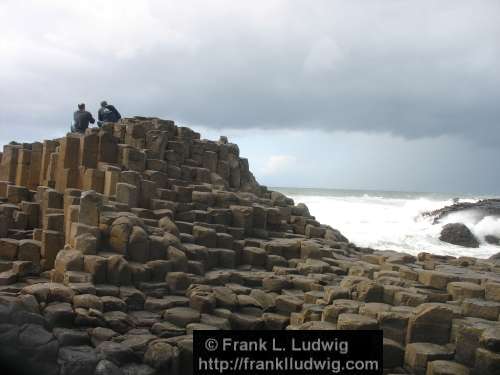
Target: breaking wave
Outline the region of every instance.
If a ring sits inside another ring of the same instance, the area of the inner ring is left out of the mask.
[[[484,236],[490,234],[500,236],[500,218],[489,216],[483,217],[479,212],[469,211],[454,213],[444,218],[437,224],[432,224],[433,217],[422,217],[422,213],[438,209],[453,203],[453,197],[440,194],[362,191],[310,189],[274,188],[294,199],[296,203],[302,202],[308,206],[310,211],[318,220],[339,230],[352,242],[359,246],[375,248],[375,249],[403,251],[415,255],[423,251],[444,255],[486,258],[500,251],[500,247],[484,242]],[[451,222],[461,222],[468,226],[481,243],[479,248],[466,248],[439,241],[439,235],[443,226]],[[468,197],[460,201],[476,201],[479,197]]]

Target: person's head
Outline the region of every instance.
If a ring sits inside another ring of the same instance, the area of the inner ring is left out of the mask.
[[[78,103],[78,109],[81,110],[85,110],[85,105],[84,103],[80,103],[79,105]]]
[[[105,100],[101,101],[100,105],[101,103],[101,107],[106,107],[107,105],[107,101],[103,101]]]

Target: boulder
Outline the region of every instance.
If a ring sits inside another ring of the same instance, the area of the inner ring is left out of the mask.
[[[486,235],[484,238],[487,243],[494,245],[500,245],[500,238],[494,235]],[[492,259],[498,259],[493,257],[495,256],[493,256],[489,258]]]
[[[442,241],[453,244],[465,247],[474,248],[479,247],[479,241],[475,237],[467,226],[461,223],[449,223],[442,228],[441,233],[439,239]]]

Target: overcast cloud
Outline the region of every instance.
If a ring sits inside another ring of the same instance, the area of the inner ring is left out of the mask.
[[[19,1],[1,0],[0,8],[0,140],[32,140],[61,135],[68,129],[76,103],[84,101],[94,113],[100,100],[107,99],[117,105],[124,115],[153,115],[172,119],[190,125],[218,129],[273,129],[276,144],[282,135],[278,131],[313,129],[342,137],[352,132],[380,141],[381,135],[407,142],[424,141],[430,149],[423,152],[451,161],[456,155],[436,152],[464,142],[472,148],[471,163],[477,166],[485,160],[473,157],[485,148],[497,156],[500,134],[500,1],[419,1],[390,0],[300,1],[143,1],[131,0],[109,1]],[[302,155],[286,154],[277,145],[275,150],[258,150],[268,158],[268,167],[262,169],[262,178],[269,178],[273,170],[281,170],[291,161],[299,163]],[[500,176],[495,170],[487,189],[498,191]],[[425,190],[445,188],[427,177]],[[343,157],[347,175],[357,161]],[[350,187],[368,187],[352,178]],[[321,185],[335,184],[334,177]],[[367,155],[360,151],[358,159]]]

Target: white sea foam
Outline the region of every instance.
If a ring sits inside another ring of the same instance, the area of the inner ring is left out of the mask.
[[[357,245],[380,249],[404,251],[415,255],[423,251],[444,255],[461,256],[471,256],[486,258],[500,251],[500,247],[488,244],[483,240],[486,234],[500,235],[500,219],[489,216],[483,218],[478,212],[472,211],[459,212],[448,216],[438,224],[432,224],[432,217],[421,217],[422,212],[431,211],[452,204],[452,197],[434,196],[429,194],[391,193],[354,192],[329,190],[324,191],[304,189],[278,189],[294,199],[296,203],[303,202],[308,206],[311,213],[322,223],[328,224],[342,232],[349,240]],[[468,226],[481,243],[479,248],[466,248],[449,244],[438,240],[443,225],[451,222],[461,222]],[[475,199],[461,199],[461,201],[475,201]]]

